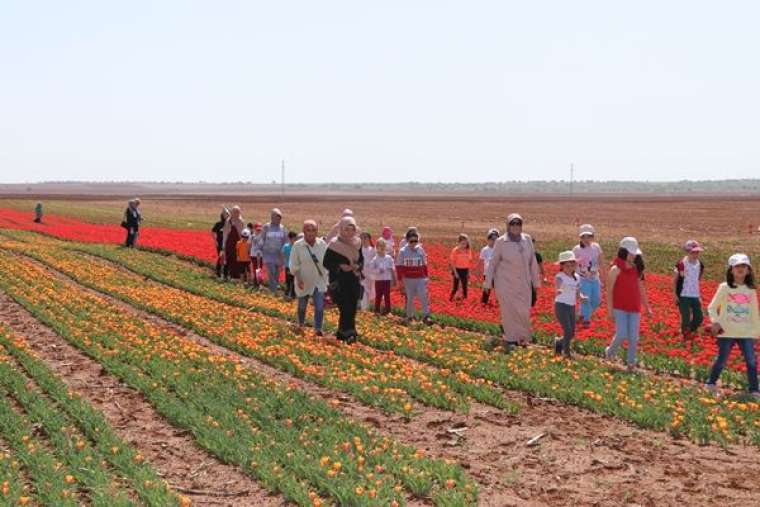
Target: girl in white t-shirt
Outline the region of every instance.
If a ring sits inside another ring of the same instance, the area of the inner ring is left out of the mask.
[[[480,259],[484,282],[485,282],[485,275],[488,269],[489,264],[494,252],[494,245],[500,234],[497,229],[489,229],[487,236],[487,244],[481,249],[479,259]],[[481,304],[487,305],[489,302],[492,286],[486,287],[484,283],[481,299]]]
[[[395,262],[393,258],[387,251],[387,242],[383,237],[377,240],[376,249],[376,255],[370,262],[370,271],[374,282],[375,294],[374,307],[376,314],[381,312],[380,304],[384,301],[384,307],[381,314],[388,314],[391,310],[391,287],[396,284]]]
[[[375,288],[373,274],[369,267],[372,260],[376,254],[374,244],[371,235],[367,232],[362,232],[360,235],[362,243],[362,251],[364,262],[361,281],[362,292],[362,296],[360,300],[360,307],[363,311],[369,309],[371,303],[375,298]]]
[[[576,272],[577,262],[574,254],[571,250],[559,253],[559,260],[560,270],[555,277],[556,294],[555,299],[555,314],[563,330],[563,337],[557,337],[554,344],[556,354],[563,354],[569,358],[571,354],[571,342],[575,334],[576,305],[579,298],[585,299],[580,290],[580,278]]]

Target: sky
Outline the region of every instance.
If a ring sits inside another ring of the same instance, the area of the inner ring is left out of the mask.
[[[79,181],[279,181],[281,160],[286,160],[286,182],[464,182],[568,179],[572,162],[577,180],[656,180],[747,178],[760,176],[760,29],[760,1],[477,1],[249,1],[135,0],[128,2],[3,0],[0,4],[0,182]]]

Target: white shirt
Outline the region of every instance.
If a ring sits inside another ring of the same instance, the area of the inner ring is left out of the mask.
[[[690,262],[688,258],[683,259],[684,271],[684,276],[683,287],[680,295],[683,297],[700,298],[700,274],[701,268],[699,260],[694,263]]]
[[[263,237],[262,233],[258,233],[253,235],[251,239],[250,254],[251,257],[261,257],[262,253],[261,246],[262,237]]]
[[[297,297],[302,297],[307,295],[311,296],[316,288],[320,292],[326,292],[329,281],[329,274],[327,269],[322,265],[327,247],[327,243],[320,238],[316,238],[314,246],[308,245],[304,239],[300,239],[294,243],[291,252],[289,262],[289,268],[292,274],[304,283],[304,288],[300,289],[297,282],[295,285],[295,292]],[[311,258],[312,253],[316,258],[316,262]]]
[[[487,272],[489,264],[494,252],[494,248],[487,245],[482,248],[479,256],[482,261],[483,259],[483,273]]]
[[[594,242],[584,248],[577,244],[573,249],[573,252],[576,258],[577,264],[576,273],[583,278],[588,278],[599,279],[599,261],[602,254],[602,250],[598,243]]]
[[[376,257],[375,248],[370,246],[365,248],[363,245],[362,250],[363,260],[364,266],[362,270],[362,273],[365,279],[369,279],[373,277],[369,266],[372,260]]]
[[[575,306],[576,304],[579,285],[579,280],[572,276],[570,276],[563,272],[559,272],[555,277],[559,285],[555,298],[555,302],[563,303],[568,305]]]
[[[387,252],[384,256],[376,255],[370,263],[370,271],[374,280],[383,281],[389,281],[393,279],[393,273],[395,266],[394,260]]]

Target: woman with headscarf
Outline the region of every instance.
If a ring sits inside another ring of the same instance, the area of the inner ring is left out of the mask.
[[[232,206],[229,217],[226,221],[222,229],[223,233],[224,257],[225,267],[229,277],[233,279],[238,279],[242,277],[245,267],[242,263],[238,262],[237,249],[237,242],[241,239],[243,229],[245,229],[245,223],[239,206]]]
[[[507,233],[495,240],[493,253],[486,274],[485,286],[489,288],[493,282],[499,304],[503,330],[504,347],[509,350],[517,344],[524,345],[531,341],[531,325],[530,316],[532,287],[539,287],[541,282],[531,237],[522,232],[523,220],[519,214],[513,213],[507,217]]]
[[[134,198],[128,202],[128,206],[124,214],[122,225],[127,231],[127,235],[125,243],[125,247],[134,247],[138,237],[139,231],[139,227],[142,217],[139,207],[141,202],[139,198]]]
[[[340,221],[338,236],[330,241],[322,263],[329,273],[331,296],[334,303],[339,307],[339,324],[336,338],[351,343],[356,341],[357,335],[355,324],[355,319],[358,303],[361,293],[360,277],[363,264],[363,257],[361,249],[362,243],[357,233],[358,229],[356,222],[352,217],[345,217]]]
[[[341,225],[343,220],[347,218],[354,218],[354,212],[350,209],[347,208],[342,211],[341,215],[341,219],[334,225],[333,225],[328,233],[325,237],[325,241],[329,242],[338,236],[340,232]],[[359,232],[357,228],[357,234]]]
[[[211,230],[211,234],[214,239],[217,253],[216,274],[218,278],[227,277],[227,270],[223,260],[224,244],[224,227],[230,215],[228,208],[223,208],[221,212],[219,221],[215,223]]]

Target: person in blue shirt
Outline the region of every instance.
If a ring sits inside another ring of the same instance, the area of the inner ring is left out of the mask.
[[[289,241],[282,247],[282,252],[284,260],[285,272],[285,281],[286,285],[285,292],[285,298],[288,300],[295,298],[295,290],[294,277],[289,268],[289,262],[293,244],[294,244],[298,237],[297,233],[293,231],[289,231],[287,236]]]

